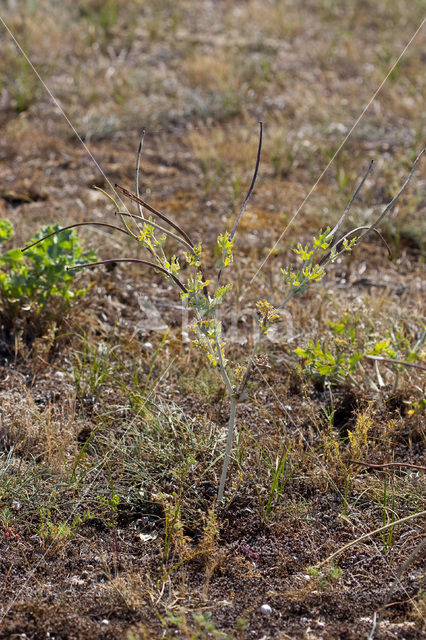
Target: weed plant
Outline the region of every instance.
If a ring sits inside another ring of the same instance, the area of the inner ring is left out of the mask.
[[[393,365],[394,373],[393,391],[397,390],[399,375],[399,369],[398,364],[425,370],[423,345],[426,337],[426,328],[420,321],[415,333],[415,339],[405,331],[403,327],[394,326],[389,328],[383,335],[378,338],[374,335],[374,326],[366,327],[358,314],[351,314],[347,312],[336,321],[328,323],[331,333],[331,344],[323,340],[309,340],[306,347],[299,347],[294,351],[303,361],[304,372],[309,375],[319,375],[324,379],[325,385],[348,381],[358,387],[360,386],[359,376],[373,389],[378,390],[386,385],[378,368],[378,363],[383,362]],[[368,375],[364,366],[366,360],[373,361],[375,366],[375,377]]]
[[[0,311],[2,324],[6,332],[19,327],[25,338],[34,337],[55,323],[59,324],[73,301],[85,295],[89,288],[78,288],[74,286],[74,273],[69,271],[68,267],[82,264],[95,257],[94,251],[87,252],[83,251],[80,241],[72,229],[59,231],[59,226],[46,226],[36,233],[30,247],[24,254],[20,249],[13,248],[0,255]],[[7,220],[0,220],[0,244],[8,242],[13,234],[13,225]],[[38,243],[46,235],[50,236],[44,243]]]
[[[201,243],[195,244],[189,233],[173,220],[139,197],[139,173],[144,134],[141,139],[137,156],[134,194],[116,184],[117,191],[137,205],[138,213],[125,212],[113,197],[103,192],[114,204],[122,225],[111,225],[106,223],[90,222],[80,224],[107,226],[126,235],[141,245],[149,256],[149,260],[133,258],[114,258],[82,264],[69,265],[66,269],[71,270],[111,263],[133,262],[158,272],[178,289],[182,303],[192,312],[193,345],[205,353],[211,366],[220,376],[230,402],[227,440],[217,498],[220,503],[223,499],[234,436],[238,403],[244,399],[248,382],[258,366],[259,349],[272,324],[280,318],[280,313],[293,297],[304,292],[311,286],[321,281],[327,275],[327,267],[345,254],[351,253],[355,246],[370,233],[374,232],[384,241],[378,228],[407,186],[424,151],[418,155],[404,184],[377,218],[370,224],[357,227],[342,235],[340,230],[372,168],[372,164],[354,192],[344,212],[334,227],[328,226],[317,233],[309,244],[298,243],[294,250],[298,265],[281,267],[282,280],[281,303],[274,307],[266,298],[257,301],[258,332],[251,350],[243,366],[230,362],[222,329],[220,310],[233,285],[221,283],[222,275],[232,267],[235,235],[256,182],[262,149],[262,124],[261,122],[256,162],[252,181],[232,229],[219,234],[217,238],[217,251],[216,274],[210,279],[206,277],[203,261],[203,247]],[[334,373],[345,377],[362,357],[393,359],[395,353],[386,341],[381,344],[375,344],[370,351],[350,357],[346,367],[330,353],[313,344],[306,349],[299,349],[298,353],[325,374]],[[279,490],[279,482],[286,466],[288,451],[283,451],[266,503],[262,508],[268,516],[275,495]],[[170,239],[181,248],[187,268],[183,272],[181,256],[166,253],[165,240]],[[44,238],[39,239],[24,250],[32,249],[43,241],[50,240],[63,231],[56,229]],[[68,230],[78,225],[71,225]]]

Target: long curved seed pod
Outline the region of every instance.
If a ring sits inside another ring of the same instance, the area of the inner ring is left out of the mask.
[[[120,207],[117,201],[109,194],[104,190],[101,188],[94,185],[93,188],[98,191],[100,192],[110,200],[115,206],[117,211],[119,211]],[[127,223],[127,222],[122,216],[121,219],[125,227],[130,234],[131,234],[136,240],[138,236],[132,230]]]
[[[136,161],[135,176],[135,193],[138,198],[140,197],[139,188],[139,176],[142,151],[145,134],[145,128],[142,132],[140,139],[139,144]],[[144,217],[142,207],[140,203],[137,203],[139,214],[143,219]]]
[[[172,238],[181,243],[192,253],[194,253],[194,248],[181,237],[168,230],[164,227],[152,221],[137,215],[125,212],[115,212],[119,215],[129,217],[141,220],[143,220],[145,224],[152,226]]]
[[[139,197],[136,196],[121,186],[115,183],[115,187],[121,191],[124,195],[133,201],[144,206],[144,207],[154,215],[158,216],[160,218],[181,234],[184,239],[194,248],[194,245],[190,238],[182,228],[162,213],[157,210]]]
[[[110,259],[78,265],[73,266],[65,268],[69,271],[79,269],[106,264],[119,263],[124,263],[122,262],[131,263],[138,263],[146,265],[158,270],[171,277],[184,293],[188,293],[188,291],[184,284],[173,274],[168,271],[164,268],[156,264],[142,259],[130,258],[120,258],[116,259]]]
[[[24,252],[29,249],[45,240],[66,230],[82,226],[100,226],[107,227],[112,229],[117,230],[131,237],[132,235],[131,233],[121,227],[107,223],[103,223],[99,222],[90,221],[86,222],[77,223],[61,228],[41,238],[20,250]]]
[[[391,256],[391,251],[382,234],[378,231],[376,227],[391,210],[401,195],[407,187],[413,175],[418,163],[425,152],[424,147],[416,158],[406,180],[399,191],[374,222],[370,225],[356,228],[346,234],[338,240],[333,242],[331,246],[336,246],[342,243],[343,240],[347,239],[352,235],[358,231],[365,231],[359,236],[358,240],[364,237],[371,231],[375,232],[383,241]],[[371,170],[372,166],[372,163],[370,163],[369,169],[355,192],[346,210],[337,224],[327,237],[333,236],[342,223],[346,215],[348,210],[359,192]],[[330,255],[329,251],[319,262],[320,265],[324,264],[328,259]]]
[[[327,239],[334,236],[346,218],[350,210],[353,203],[357,197],[367,178],[371,172],[374,164],[374,160],[371,160],[367,171],[360,183],[353,194],[346,208],[341,217],[334,227],[327,236]]]
[[[371,225],[360,237],[364,237],[367,233],[378,225],[382,220],[392,209],[401,195],[407,187],[413,175],[418,163],[425,152],[425,148],[424,147],[415,160],[408,176],[406,180],[399,191],[391,201],[385,208],[378,218],[374,221]]]
[[[384,237],[380,231],[373,227],[361,226],[352,230],[346,234],[338,241],[335,246],[337,247],[342,244],[345,239],[349,239],[352,235],[357,233],[358,231],[366,229],[370,230],[376,234],[382,241],[386,247],[388,251],[390,257],[392,257],[392,253],[390,248]]]
[[[236,219],[230,234],[231,241],[235,235],[238,226],[242,216],[245,210],[254,188],[257,176],[260,163],[261,151],[262,147],[263,131],[263,123],[261,120],[259,123],[260,130],[259,131],[259,139],[256,162],[254,172],[250,186],[246,196],[244,200],[239,213]]]
[[[120,207],[116,199],[114,198],[103,189],[95,185],[92,185],[92,188],[100,192],[101,193],[111,201],[115,206],[118,211]]]
[[[360,226],[350,231],[343,236],[337,241],[332,245],[340,252],[340,247],[344,241],[350,238],[354,234],[358,232],[363,230],[372,231],[376,233],[385,245],[388,251],[390,257],[392,257],[392,253],[390,248],[384,237],[381,232],[376,229],[369,226]],[[330,250],[327,254],[322,257],[318,264],[321,266],[327,262],[331,254]],[[357,239],[359,240],[364,234]]]
[[[261,120],[259,123],[259,139],[256,162],[254,171],[251,183],[238,215],[231,230],[229,238],[231,241],[234,237],[243,214],[246,208],[251,195],[254,188],[257,176],[260,163],[261,151],[262,147],[263,131],[263,123]],[[218,273],[217,280],[217,284],[219,285],[220,280],[223,268],[221,268]]]

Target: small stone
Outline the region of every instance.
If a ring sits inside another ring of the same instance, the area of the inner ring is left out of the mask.
[[[137,537],[143,542],[147,542],[150,541],[155,540],[157,536],[156,533],[149,533],[147,534],[139,533]]]
[[[272,609],[269,604],[264,604],[261,606],[261,610],[262,614],[266,615],[270,615],[272,613]]]

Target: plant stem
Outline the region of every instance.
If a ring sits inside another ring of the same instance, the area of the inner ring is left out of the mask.
[[[254,364],[254,360],[263,337],[264,337],[264,334],[261,330],[254,344],[248,361],[247,366],[237,392],[238,397],[241,397],[244,391],[250,375]]]
[[[229,465],[235,425],[236,410],[237,404],[238,399],[236,395],[231,395],[231,401],[230,412],[228,426],[228,435],[227,439],[225,455],[223,464],[221,477],[218,494],[218,500],[220,503],[223,499],[224,490],[227,476],[227,473]]]
[[[133,219],[140,220],[144,221],[144,224],[151,226],[157,229],[166,235],[172,238],[176,241],[181,243],[185,246],[187,250],[194,254],[194,250],[192,246],[183,238],[175,234],[167,229],[161,225],[151,220],[147,220],[143,217],[138,215],[120,211],[117,211],[116,214],[122,216],[129,217]]]
[[[359,537],[345,545],[329,556],[324,560],[316,564],[315,567],[317,569],[323,566],[348,549],[360,542],[378,533],[380,533],[388,529],[404,523],[408,521],[412,520],[418,517],[426,516],[426,511],[422,511],[405,517],[389,523],[381,527],[367,533]]]
[[[261,342],[264,336],[264,332],[260,331],[253,346],[244,375],[236,391],[233,392],[229,379],[223,366],[219,344],[218,346],[220,357],[220,369],[227,389],[229,394],[229,387],[231,387],[231,391],[230,395],[231,399],[230,415],[229,417],[227,442],[220,483],[218,494],[218,502],[222,501],[223,497],[229,464],[235,426],[235,421],[237,401],[241,398],[243,394],[254,364],[254,360]]]
[[[189,293],[185,286],[175,275],[159,265],[145,260],[133,258],[119,258],[115,259],[102,260],[95,262],[81,264],[65,268],[68,271],[105,264],[120,263],[128,262],[131,263],[137,263],[144,264],[153,268],[165,274],[173,279],[174,281],[184,293]]]
[[[222,354],[220,343],[217,335],[215,340],[216,346],[218,354],[219,366],[219,370],[222,378],[227,390],[228,394],[232,397],[233,393],[234,393],[233,388],[230,381],[224,365]]]
[[[400,462],[384,463],[383,464],[364,462],[362,461],[352,460],[347,461],[352,464],[356,464],[371,468],[381,469],[392,468],[397,468],[401,467],[405,468],[409,468],[422,471],[426,471],[426,466],[418,465],[407,463]]]

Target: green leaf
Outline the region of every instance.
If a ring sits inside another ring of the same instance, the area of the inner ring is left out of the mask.
[[[1,256],[0,261],[7,265],[15,267],[17,263],[23,263],[24,259],[22,251],[19,249],[12,249]]]
[[[78,273],[66,271],[68,266],[73,266],[95,260],[94,252],[83,252],[79,239],[73,230],[65,230],[44,240],[24,253],[19,249],[13,249],[0,256],[0,266],[3,266],[4,273],[0,273],[0,287],[3,299],[7,303],[13,305],[16,313],[16,305],[22,310],[34,307],[39,314],[52,297],[58,297],[58,311],[69,305],[73,299],[85,294],[89,288],[73,290],[72,283]],[[31,242],[38,240],[58,230],[59,225],[43,227],[34,237]],[[7,236],[11,231],[11,225],[5,221],[0,221],[0,235]]]
[[[8,220],[4,219],[0,220],[0,242],[3,242],[8,240],[12,236],[13,230],[12,224]]]
[[[308,357],[308,353],[305,349],[301,348],[298,348],[294,350],[294,353],[299,356],[303,358],[307,358]]]

